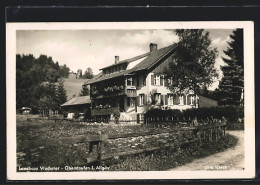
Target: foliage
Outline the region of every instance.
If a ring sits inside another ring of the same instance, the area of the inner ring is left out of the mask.
[[[178,147],[174,148],[169,148],[157,151],[144,154],[144,153],[132,156],[124,157],[119,158],[121,159],[116,160],[112,159],[112,160],[106,162],[106,166],[109,166],[111,171],[162,171],[177,167],[193,161],[195,159],[205,157],[224,150],[236,146],[238,139],[230,135],[226,135],[228,136],[222,138],[217,141],[205,141],[201,147],[198,143],[193,143],[183,146],[179,148]]]
[[[169,80],[165,83],[169,89],[174,92],[183,93],[183,91],[192,90],[197,94],[199,89],[203,87],[207,87],[213,83],[218,74],[214,66],[217,53],[217,49],[211,47],[211,41],[209,37],[209,32],[202,29],[177,29],[176,33],[180,41],[176,44],[175,53],[173,60],[169,64],[169,69],[165,71]]]
[[[202,96],[216,101],[220,100],[219,99],[219,98],[216,90],[212,91],[213,90],[209,90],[205,87],[201,89],[200,89],[199,93],[201,97]]]
[[[57,92],[57,98],[59,105],[61,105],[67,101],[67,97],[66,92],[64,88],[64,82],[61,80],[59,80]]]
[[[119,122],[120,115],[120,111],[118,109],[113,112],[113,116],[115,119],[115,123],[118,124]]]
[[[115,134],[140,133],[140,134],[159,131],[163,132],[163,129],[151,129],[137,125],[129,125],[123,126],[117,125],[113,126],[101,125],[88,125],[78,124],[74,122],[55,122],[47,119],[45,120],[36,120],[31,122],[28,120],[18,121],[17,126],[17,140],[22,144],[18,146],[17,151],[21,151],[25,154],[18,158],[18,160],[22,166],[51,166],[64,167],[64,165],[71,166],[84,166],[86,163],[85,158],[88,151],[88,144],[59,145],[40,147],[23,151],[19,148],[24,142],[21,142],[25,140],[45,139],[67,137],[81,135],[95,135],[100,132],[108,134]],[[106,164],[112,171],[117,170],[166,170],[190,162],[196,158],[204,157],[211,154],[222,151],[227,148],[235,146],[237,140],[233,137],[227,135],[227,137],[221,138],[217,141],[205,141],[201,147],[197,142],[180,147],[169,148],[153,152],[131,156],[125,158],[113,159]],[[177,132],[171,132],[173,137],[169,137],[163,134],[159,137],[153,137],[147,141],[143,147],[146,148],[165,145],[164,141],[172,144],[172,142],[181,141],[183,137],[188,138],[185,132],[185,136]],[[108,142],[104,143],[104,153],[111,151],[112,147],[119,148],[118,141],[113,139],[114,143],[110,144]],[[129,138],[127,144],[132,142],[132,146],[139,142],[143,138],[137,137],[134,142],[133,138]],[[122,147],[126,152],[126,144]],[[125,143],[125,139],[120,141]],[[129,150],[136,150],[132,148]]]
[[[90,91],[87,85],[83,84],[85,85],[82,85],[82,89],[80,94],[78,95],[81,96],[86,96],[90,95]]]
[[[174,117],[172,118],[177,119],[177,117],[180,117],[182,115],[180,110],[175,109],[171,110],[154,109],[153,109],[151,109],[147,111],[145,115],[145,117],[149,117],[162,119],[163,117],[163,119],[166,118],[170,118]]]
[[[58,110],[60,109],[60,105],[66,102],[67,100],[66,92],[64,88],[63,81],[61,80],[60,79],[57,86],[55,83],[47,83],[43,84],[38,87],[39,95],[39,101],[37,101],[37,109],[40,110],[50,110],[48,109],[54,110]]]
[[[232,123],[236,122],[244,117],[244,107],[237,106],[239,107],[233,106],[219,106],[215,107],[205,108],[192,109],[188,109],[184,111],[183,110],[183,115],[187,117],[190,116],[188,117],[194,118],[195,116],[199,119],[206,120],[212,116],[213,118],[220,119],[224,116],[227,120],[227,121]]]
[[[77,70],[76,79],[81,79],[82,77],[82,69],[79,69]]]
[[[93,74],[92,68],[88,67],[84,73],[82,77],[82,78],[87,79],[92,79],[94,75]]]
[[[243,97],[241,97],[242,92],[244,87],[244,69],[243,48],[243,29],[236,29],[230,37],[231,37],[232,41],[228,42],[229,46],[226,51],[223,52],[229,57],[227,58],[223,58],[224,61],[226,65],[221,67],[221,69],[223,73],[223,77],[220,82],[218,91],[219,103],[221,105],[238,105],[243,104]]]
[[[169,118],[173,117],[174,119],[179,118],[185,117],[186,119],[190,117],[192,119],[196,117],[200,120],[204,120],[211,119],[211,115],[214,119],[222,119],[223,115],[226,118],[229,123],[234,123],[239,121],[239,120],[244,118],[244,107],[242,106],[216,106],[218,107],[202,108],[187,109],[181,112],[181,111],[176,109],[170,110],[152,109],[147,111],[145,115],[145,117],[149,117],[162,119]]]
[[[17,54],[16,57],[16,106],[18,110],[22,107],[28,107],[32,108],[32,112],[37,112],[38,101],[45,96],[49,96],[44,94],[42,83],[44,82],[53,83],[57,82],[58,79],[62,77],[68,77],[69,73],[69,69],[66,65],[60,66],[58,62],[54,63],[51,57],[47,57],[46,55],[41,55],[37,58],[30,54],[28,55],[21,55]]]

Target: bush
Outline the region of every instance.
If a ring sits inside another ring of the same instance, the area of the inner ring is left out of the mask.
[[[118,124],[119,122],[120,115],[120,111],[119,110],[115,110],[113,113],[113,117],[115,118],[115,123]]]
[[[146,112],[145,116],[148,118],[151,117],[165,118],[172,117],[175,119],[178,117],[180,118],[185,117],[186,119],[190,117],[192,119],[196,117],[198,118],[196,119],[201,119],[206,120],[206,119],[211,117],[212,116],[213,118],[220,119],[224,116],[227,120],[229,122],[234,123],[238,121],[240,119],[244,118],[244,107],[238,106],[216,106],[218,107],[202,108],[194,108],[185,110],[181,112],[180,110],[175,110],[177,109],[170,110],[152,109]]]
[[[212,116],[213,118],[220,119],[224,116],[227,120],[229,122],[233,123],[238,121],[239,119],[244,118],[244,107],[238,106],[219,106],[215,107],[205,108],[192,109],[188,109],[184,111],[183,112],[183,116],[188,117],[194,118],[195,116],[199,119],[203,119],[204,120],[211,117]]]
[[[174,119],[178,119],[176,118],[181,116],[181,111],[176,109],[172,110],[168,110],[154,109],[150,109],[150,110],[146,112],[145,117],[150,117],[157,118],[157,117],[161,119],[162,118],[169,118],[173,117]]]

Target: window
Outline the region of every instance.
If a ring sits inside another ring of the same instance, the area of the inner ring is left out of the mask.
[[[193,105],[194,105],[194,99],[195,101],[194,95],[191,95],[190,98],[190,104]]]
[[[168,105],[173,105],[173,95],[172,94],[168,94]]]
[[[183,99],[184,101],[183,96],[182,94],[179,98],[180,105],[183,105],[184,103]]]
[[[127,81],[126,85],[128,86],[132,86],[133,85],[133,81],[132,77],[127,77]]]
[[[140,94],[139,105],[144,105],[144,94]]]
[[[154,80],[154,85],[160,85],[160,75],[155,75]]]

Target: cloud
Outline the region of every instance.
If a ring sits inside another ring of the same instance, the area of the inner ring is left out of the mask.
[[[144,31],[133,34],[129,32],[128,32],[122,37],[121,37],[119,41],[128,45],[140,47],[146,46],[147,48],[149,43],[157,43],[159,48],[161,48],[167,46],[176,42],[178,42],[178,37],[173,31],[169,30],[144,30]]]

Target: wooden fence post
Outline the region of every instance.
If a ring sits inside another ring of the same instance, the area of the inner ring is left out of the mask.
[[[215,127],[215,140],[218,141],[218,129],[219,128]]]
[[[97,150],[98,156],[97,155],[98,164],[100,165],[101,164],[102,150],[103,146],[103,142],[101,141],[98,142]]]
[[[212,141],[212,129],[210,129],[210,141]]]

